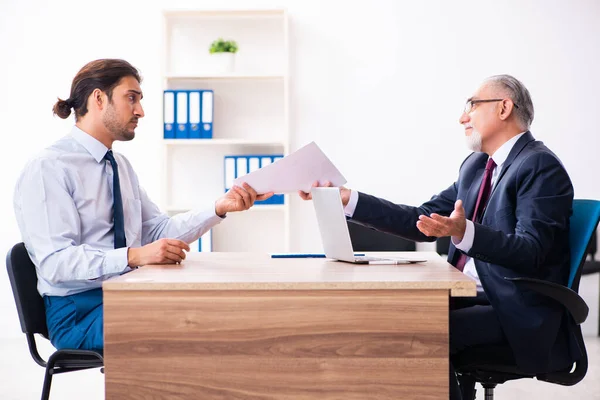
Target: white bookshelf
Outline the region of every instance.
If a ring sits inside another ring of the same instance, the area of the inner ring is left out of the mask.
[[[256,74],[249,75],[236,73],[222,73],[212,72],[204,75],[178,74],[174,74],[166,76],[165,78],[171,81],[176,81],[180,80],[184,81],[189,80],[224,80],[228,79],[237,80],[283,80],[285,75],[260,74],[256,73]]]
[[[164,42],[163,89],[185,90],[194,89],[209,89],[214,91],[213,139],[162,139],[164,150],[163,187],[163,207],[170,216],[193,209],[202,209],[212,207],[216,199],[224,194],[224,157],[232,155],[281,154],[287,155],[289,151],[289,73],[288,18],[285,10],[164,10]],[[248,211],[228,214],[226,220],[212,230],[213,251],[289,252],[289,199],[286,195],[283,205],[256,205]],[[234,72],[224,72],[217,69],[208,50],[211,42],[220,37],[237,42],[239,47],[236,57]],[[163,126],[160,131],[163,138]]]
[[[186,139],[185,146],[234,146],[236,145],[243,146],[278,147],[285,146],[283,142],[264,140],[266,141],[239,138],[237,139],[213,139],[209,140],[203,139]],[[166,146],[182,146],[182,139],[164,139],[163,142]]]

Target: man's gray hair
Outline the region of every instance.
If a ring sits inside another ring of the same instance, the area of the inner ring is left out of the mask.
[[[508,75],[495,75],[486,79],[486,82],[491,83],[505,90],[510,98],[516,106],[513,111],[520,122],[521,122],[524,129],[529,129],[534,117],[534,109],[530,94],[527,88],[518,80],[512,76]]]

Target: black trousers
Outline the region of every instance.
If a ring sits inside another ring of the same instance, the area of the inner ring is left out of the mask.
[[[507,340],[503,332],[496,314],[489,302],[483,291],[478,291],[477,297],[473,298],[451,298],[450,303],[449,329],[450,339],[450,400],[463,400],[460,387],[452,364],[453,356],[465,349],[473,346],[506,344]]]

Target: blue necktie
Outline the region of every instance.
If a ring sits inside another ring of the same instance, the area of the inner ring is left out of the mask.
[[[113,198],[114,232],[114,249],[126,247],[126,240],[124,226],[124,217],[123,206],[120,188],[120,184],[117,163],[110,149],[103,158],[109,161],[113,169]]]

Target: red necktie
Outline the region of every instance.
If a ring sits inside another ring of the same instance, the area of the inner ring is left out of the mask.
[[[492,158],[490,157],[487,162],[484,173],[472,218],[471,219],[475,224],[480,222],[491,191],[491,183],[492,173],[496,165]],[[463,271],[465,265],[468,257],[467,255],[461,252],[455,268]]]

